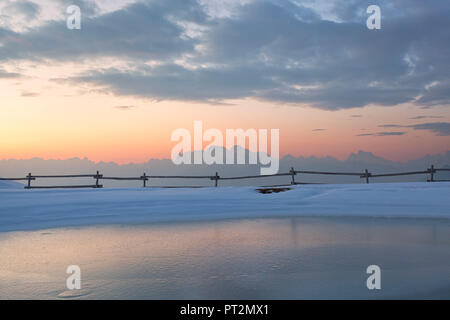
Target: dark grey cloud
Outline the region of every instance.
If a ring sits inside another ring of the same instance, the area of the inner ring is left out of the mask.
[[[375,135],[380,136],[398,136],[406,134],[406,132],[379,132]]]
[[[441,136],[450,136],[450,123],[448,122],[436,122],[432,123],[427,123],[417,124],[409,126],[415,130],[427,130],[436,133],[436,135]]]
[[[380,125],[377,127],[388,128],[403,128],[406,126],[394,124],[382,124],[384,125]]]
[[[116,69],[110,69],[92,72],[88,75],[73,78],[72,81],[79,82],[88,82],[101,87],[104,86],[116,94],[137,96],[160,99],[170,99],[214,102],[216,100],[226,99],[233,95],[243,97],[249,94],[255,95],[261,89],[268,89],[276,84],[273,80],[265,78],[262,74],[255,74],[256,70],[242,67],[239,71],[233,70],[219,70],[211,69],[191,70],[175,65],[162,65],[153,67],[144,67],[130,74]],[[241,77],[236,77],[236,72],[242,72]]]
[[[280,1],[260,0],[238,6],[230,17],[212,18],[205,13],[204,7],[194,0],[178,0],[170,1],[156,0],[136,3],[118,11],[82,20],[82,31],[66,30],[64,21],[50,23],[35,30],[21,34],[0,28],[0,60],[23,59],[40,60],[51,59],[63,61],[86,60],[100,56],[117,57],[129,60],[129,67],[121,70],[99,66],[94,70],[69,78],[74,83],[91,84],[119,95],[139,96],[159,100],[189,100],[213,102],[248,97],[290,104],[309,104],[320,109],[333,110],[360,107],[372,104],[387,106],[410,102],[426,107],[450,104],[450,18],[450,1],[377,1],[382,8],[382,30],[370,31],[364,26],[367,18],[365,10],[373,1],[332,1],[339,22],[322,20],[319,13],[300,4],[311,1]],[[193,37],[185,28],[186,22],[203,30]],[[150,59],[159,63],[151,68],[145,63]]]
[[[409,118],[411,120],[415,120],[430,119],[436,119],[445,118],[442,116],[417,116]]]
[[[439,136],[446,136],[450,135],[450,123],[448,122],[433,122],[429,123],[425,123],[409,125],[387,124],[379,125],[379,127],[386,128],[411,128],[414,130],[427,130],[435,133]]]
[[[200,7],[192,0],[185,1],[177,0],[175,1],[152,1],[151,4],[137,3],[129,6],[124,9],[99,16],[85,17],[85,13],[82,8],[81,30],[69,30],[66,26],[66,21],[54,21],[25,33],[19,33],[4,29],[0,29],[0,42],[7,44],[0,48],[0,60],[27,59],[36,61],[50,59],[62,61],[87,60],[93,57],[119,57],[129,59],[139,59],[134,62],[153,59],[175,59],[188,52],[192,52],[196,41],[184,35],[184,29],[176,23],[184,17],[188,18],[191,11],[192,21],[204,21],[205,18],[201,16]],[[91,8],[89,12],[94,13],[95,9]]]
[[[396,132],[379,132],[375,133],[359,134],[355,136],[359,136],[361,137],[365,136],[377,136],[381,137],[390,136],[400,136],[406,134],[406,132],[400,132],[394,131]]]
[[[314,132],[326,131],[325,130],[327,129],[318,128],[316,129],[311,130]]]
[[[442,80],[437,84],[428,89],[426,89],[422,96],[417,100],[417,104],[422,104],[426,107],[430,107],[438,105],[444,105],[449,103],[450,91],[450,81]],[[450,50],[447,49],[447,54],[450,54]],[[446,40],[450,41],[450,37]],[[447,71],[450,71],[448,68]]]

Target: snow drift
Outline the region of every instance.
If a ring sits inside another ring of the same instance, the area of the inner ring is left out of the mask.
[[[1,189],[6,188],[22,188],[25,186],[21,184],[14,181],[0,180],[0,187]]]
[[[298,216],[339,216],[372,217],[425,218],[441,218],[450,219],[450,183],[389,183],[391,184],[327,185],[310,185],[296,186],[286,192],[270,194],[260,194],[252,187],[232,187],[193,189],[170,189],[150,188],[130,189],[42,190],[0,189],[0,231],[28,230],[35,229],[106,224],[131,224],[185,221],[200,221],[228,219]]]

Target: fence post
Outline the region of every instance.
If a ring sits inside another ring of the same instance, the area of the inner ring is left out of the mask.
[[[434,182],[434,174],[435,172],[434,165],[431,165],[431,168],[429,169],[430,171],[430,182]]]
[[[366,170],[365,168],[365,172],[366,184],[369,184],[369,175],[370,175],[367,168]]]
[[[143,178],[143,188],[146,188],[146,184],[147,178],[146,173],[144,172],[142,177],[140,178]]]
[[[28,182],[27,187],[29,190],[31,187],[31,173],[29,173],[27,177],[28,178]]]
[[[96,177],[96,183],[95,187],[98,188],[99,188],[99,177],[100,179],[99,171],[97,171],[96,174],[95,179]]]
[[[216,172],[215,177],[215,187],[218,187],[218,181],[220,177],[219,178],[218,172]]]
[[[296,175],[295,171],[293,167],[292,166],[290,170],[291,176],[291,185],[295,185],[296,184],[295,179],[295,175]]]

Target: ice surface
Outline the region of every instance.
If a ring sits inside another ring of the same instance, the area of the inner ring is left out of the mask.
[[[310,218],[301,218],[257,219],[187,223],[154,224],[138,226],[101,226],[77,228],[60,228],[42,231],[12,232],[0,233],[0,299],[304,299],[450,299],[450,219],[394,219],[372,218]],[[81,270],[81,290],[67,290],[67,265],[77,264]],[[366,268],[374,263],[381,268],[381,290],[368,290]]]

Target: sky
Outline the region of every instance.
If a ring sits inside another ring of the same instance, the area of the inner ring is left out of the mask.
[[[144,162],[152,158],[168,158],[175,143],[170,140],[172,132],[179,128],[193,129],[193,120],[202,120],[205,129],[280,129],[280,154],[298,156],[332,156],[344,160],[352,151],[365,150],[394,161],[405,161],[450,150],[450,1],[441,0],[281,0],[22,0],[0,0],[0,159],[40,157],[46,159],[88,158],[95,161]],[[381,30],[369,30],[366,25],[368,5],[378,5],[381,10]],[[68,30],[66,9],[72,4],[81,8],[81,29]]]

